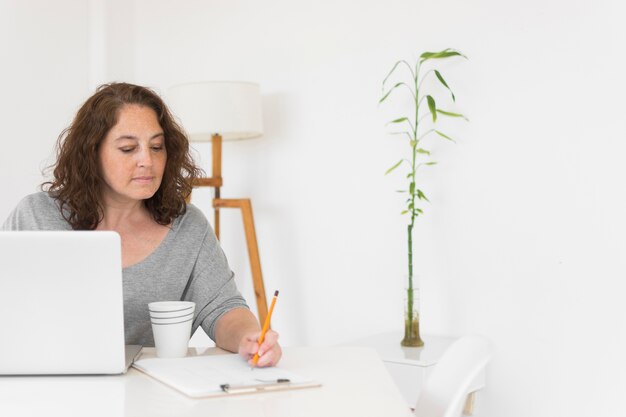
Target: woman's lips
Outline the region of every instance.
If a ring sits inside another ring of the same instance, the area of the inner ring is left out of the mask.
[[[136,182],[143,183],[148,183],[153,181],[154,179],[154,177],[150,176],[142,176],[138,177],[134,177],[132,180]]]

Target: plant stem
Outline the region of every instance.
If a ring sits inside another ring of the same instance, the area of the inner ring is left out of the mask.
[[[413,307],[414,303],[413,296],[413,262],[412,243],[413,215],[412,218],[412,222],[408,226],[408,270],[409,268],[407,295],[407,318],[410,323],[414,322],[413,321]]]
[[[418,130],[419,122],[418,118],[420,101],[419,94],[419,84],[418,86],[420,64],[418,62],[414,76],[415,96],[414,94],[415,110],[414,126],[412,129],[413,136],[411,141],[412,149],[412,172],[410,189],[411,193],[410,204],[411,221],[407,228],[408,238],[408,277],[407,300],[407,318],[409,323],[413,323],[414,302],[413,295],[413,258],[412,241],[415,216],[415,197],[416,193],[415,188],[415,180],[417,157],[417,151],[419,142],[418,137]]]

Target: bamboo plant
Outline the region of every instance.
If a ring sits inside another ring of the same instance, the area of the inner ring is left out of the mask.
[[[397,192],[407,194],[406,207],[401,214],[408,216],[407,234],[408,254],[408,284],[406,298],[405,333],[401,345],[406,346],[424,346],[419,333],[419,310],[414,307],[419,301],[414,299],[413,231],[416,218],[423,214],[423,210],[417,204],[421,202],[429,202],[428,198],[416,183],[416,175],[419,168],[437,164],[430,158],[431,154],[424,144],[424,140],[430,137],[434,137],[453,142],[453,138],[440,130],[441,118],[459,118],[467,120],[464,115],[440,108],[433,95],[432,90],[443,88],[452,101],[456,101],[455,95],[439,70],[433,67],[435,62],[456,57],[467,58],[458,51],[449,48],[438,52],[423,52],[413,66],[404,60],[396,62],[382,83],[383,96],[378,103],[386,101],[394,91],[399,90],[410,93],[412,104],[407,115],[393,120],[388,123],[402,129],[391,133],[406,136],[410,147],[410,158],[401,159],[386,171],[385,175],[402,166],[407,168],[406,180],[409,188]],[[403,79],[398,73],[400,69],[407,69]],[[434,78],[434,82],[424,86],[424,81]],[[400,79],[390,87],[392,79]]]

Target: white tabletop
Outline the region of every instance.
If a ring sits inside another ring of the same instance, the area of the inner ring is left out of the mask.
[[[212,417],[227,416],[231,417],[244,416],[340,416],[357,415],[363,417],[372,416],[411,416],[410,412],[374,349],[365,348],[285,348],[280,366],[321,382],[323,386],[318,388],[206,399],[191,399],[132,368],[126,375],[114,376],[70,376],[0,377],[0,416],[103,416],[112,417],[123,416]],[[211,348],[206,350],[195,350],[195,354],[220,354],[220,349]]]
[[[421,336],[424,342],[424,347],[404,347],[399,344],[402,339],[402,334],[398,332],[390,332],[375,335],[344,344],[351,346],[362,346],[374,348],[378,353],[383,361],[390,363],[397,363],[405,365],[424,367],[428,367],[432,366],[438,362],[440,358],[447,349],[456,339],[451,337],[428,335]]]

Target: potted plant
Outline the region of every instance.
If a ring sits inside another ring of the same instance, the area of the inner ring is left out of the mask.
[[[407,168],[406,178],[409,188],[398,191],[408,195],[405,201],[406,207],[401,214],[408,216],[407,234],[408,254],[408,283],[405,294],[405,318],[404,337],[400,345],[418,347],[424,345],[419,332],[419,289],[414,286],[413,241],[415,219],[424,213],[417,203],[429,200],[423,191],[418,187],[416,175],[419,168],[437,164],[430,159],[430,152],[424,145],[424,140],[433,137],[454,142],[452,138],[440,130],[441,118],[461,118],[467,120],[463,115],[440,108],[430,91],[435,88],[443,88],[448,93],[451,100],[455,103],[456,97],[439,70],[432,65],[436,61],[458,57],[466,58],[462,53],[452,49],[446,49],[438,52],[423,52],[413,67],[405,59],[396,62],[382,83],[383,94],[379,104],[390,98],[391,93],[397,90],[411,93],[411,104],[408,115],[391,120],[388,124],[402,128],[391,133],[406,136],[410,149],[410,157],[401,159],[385,172],[385,176],[401,166]],[[403,77],[398,77],[399,69],[405,69],[409,72]],[[423,82],[432,78],[434,82],[425,87]],[[393,79],[398,80],[389,88]]]

